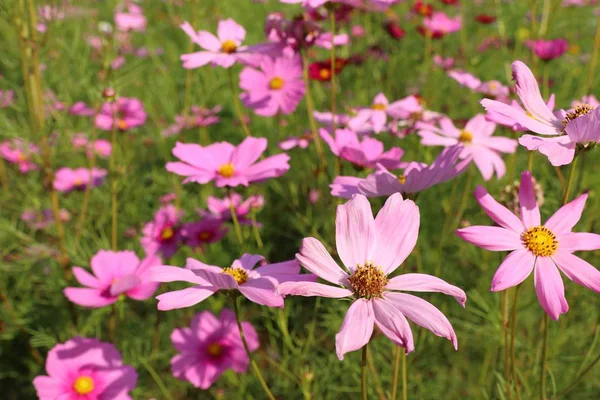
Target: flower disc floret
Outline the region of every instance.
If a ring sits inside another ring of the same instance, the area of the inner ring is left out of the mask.
[[[228,267],[223,269],[223,273],[227,274],[233,277],[240,286],[248,281],[248,275],[246,271],[242,269],[238,268],[237,268]]]
[[[360,297],[369,299],[376,298],[381,298],[389,280],[381,267],[373,264],[370,260],[365,265],[359,266],[357,268],[352,275],[348,277],[348,283],[355,293]]]
[[[88,376],[79,376],[73,384],[73,388],[77,394],[82,395],[86,395],[92,392],[95,387],[94,382],[92,378]]]
[[[525,246],[536,256],[547,257],[552,255],[558,250],[558,242],[553,232],[544,226],[536,226],[529,229],[522,234],[522,239]]]

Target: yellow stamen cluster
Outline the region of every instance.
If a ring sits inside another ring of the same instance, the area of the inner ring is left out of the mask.
[[[329,79],[331,76],[331,71],[329,70],[330,69],[324,68],[319,71],[319,76],[320,74],[321,79]]]
[[[122,119],[120,119],[117,121],[117,125],[118,129],[122,130],[126,130],[128,127],[128,125],[126,121]]]
[[[161,232],[161,239],[164,240],[168,240],[172,238],[175,234],[175,233],[172,227],[168,226],[169,227],[165,227]]]
[[[284,81],[283,79],[279,77],[272,78],[269,84],[270,89],[274,90],[278,90],[282,89],[284,85]]]
[[[218,343],[211,343],[206,349],[208,354],[213,357],[219,357],[223,352],[223,347]]]
[[[473,139],[473,134],[470,132],[466,130],[462,130],[460,131],[459,142],[464,144],[471,143]]]
[[[558,242],[554,233],[544,226],[536,226],[529,229],[522,234],[521,238],[525,246],[536,256],[548,257],[554,254],[558,248]]]
[[[73,385],[73,388],[77,394],[82,395],[86,395],[92,392],[93,391],[95,386],[92,378],[88,376],[79,376],[75,381]]]
[[[365,265],[357,267],[353,274],[348,279],[348,283],[356,294],[360,297],[369,299],[382,297],[385,288],[389,280],[381,267],[375,265],[369,260]]]
[[[588,104],[583,104],[577,105],[573,111],[566,114],[565,118],[562,121],[563,125],[565,125],[565,126],[571,121],[581,116],[588,114],[595,109],[594,108],[594,107]]]
[[[248,275],[246,271],[242,269],[238,268],[229,267],[223,269],[223,273],[227,274],[233,277],[239,285],[246,283],[248,279]]]
[[[404,175],[399,175],[397,179],[400,184],[404,184],[406,181],[406,176]]]
[[[221,43],[221,51],[225,53],[230,54],[236,52],[237,48],[237,44],[233,41],[231,40],[227,40]]]
[[[217,172],[222,176],[226,178],[230,178],[234,175],[235,171],[234,165],[231,163],[226,163],[228,164],[224,164],[219,167]]]
[[[383,111],[387,109],[387,106],[385,104],[377,103],[371,106],[372,109],[375,110]]]

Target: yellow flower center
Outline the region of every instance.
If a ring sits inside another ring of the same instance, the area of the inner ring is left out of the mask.
[[[118,128],[121,130],[126,130],[128,127],[128,125],[126,121],[122,119],[119,119],[117,123]]]
[[[385,104],[377,103],[375,104],[374,104],[370,107],[374,110],[378,110],[382,111],[387,109],[387,106]]]
[[[490,90],[494,90],[498,88],[498,83],[494,82],[490,82],[489,86]]]
[[[19,153],[17,156],[18,161],[22,162],[26,160],[26,158],[24,154],[23,153]]]
[[[397,179],[400,184],[404,184],[406,181],[406,176],[404,175],[399,175]]]
[[[358,267],[348,279],[348,283],[356,294],[360,297],[369,299],[382,297],[382,295],[389,280],[381,267],[374,265],[370,260],[364,265]]]
[[[223,177],[227,178],[231,178],[234,174],[235,171],[234,166],[232,163],[222,164],[218,169],[218,173]]]
[[[220,356],[223,352],[223,347],[218,343],[211,343],[207,348],[207,352],[210,356],[215,357],[216,357]]]
[[[319,71],[320,78],[321,77],[323,79],[329,79],[331,75],[331,73],[329,69],[324,68]]]
[[[223,42],[222,43],[221,48],[222,52],[229,54],[236,52],[237,48],[237,44],[233,41],[231,40],[227,40]]]
[[[274,90],[278,90],[282,89],[284,85],[284,81],[283,79],[279,77],[276,77],[272,79],[269,84],[270,89]]]
[[[172,227],[165,227],[161,232],[161,239],[163,240],[167,240],[172,239],[175,234],[175,233]]]
[[[81,178],[77,178],[76,180],[75,178],[74,185],[77,186],[78,186],[78,187],[83,185],[83,182]]]
[[[207,241],[211,239],[212,237],[212,233],[209,231],[203,231],[198,234],[198,239],[201,241]]]
[[[463,143],[464,144],[471,143],[473,139],[473,134],[470,132],[466,130],[461,130],[459,138],[459,142]]]
[[[544,226],[536,226],[529,229],[522,234],[521,238],[526,247],[536,256],[548,257],[554,254],[558,248],[558,242],[554,233]]]
[[[79,376],[75,381],[73,385],[73,388],[77,394],[82,395],[86,395],[90,393],[94,390],[94,382],[92,378],[88,376]]]
[[[584,104],[581,104],[577,105],[573,111],[566,114],[565,119],[562,120],[563,125],[565,125],[565,126],[571,121],[581,116],[589,114],[590,112],[594,110],[594,107],[588,104],[582,103]]]
[[[239,285],[246,283],[248,279],[248,275],[246,271],[242,269],[238,268],[227,267],[229,268],[223,268],[223,273],[227,274],[233,277]]]

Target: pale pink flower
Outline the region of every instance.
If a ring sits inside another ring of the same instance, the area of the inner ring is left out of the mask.
[[[132,3],[128,3],[125,8],[121,6],[117,8],[114,18],[116,28],[121,31],[126,32],[132,31],[141,32],[145,31],[147,23],[146,17],[143,15],[143,11],[141,7]]]
[[[563,283],[559,270],[573,281],[600,294],[600,271],[572,253],[578,251],[600,250],[600,234],[572,232],[573,228],[581,218],[588,195],[584,194],[559,209],[542,225],[540,211],[537,205],[530,172],[526,171],[522,173],[519,192],[520,218],[492,198],[483,187],[478,187],[474,195],[486,213],[498,226],[474,226],[457,230],[457,235],[466,241],[484,249],[492,251],[511,251],[498,268],[492,280],[490,291],[500,291],[521,284],[533,271],[535,289],[541,306],[552,319],[556,320],[569,309],[565,296]]]
[[[169,204],[159,209],[154,216],[153,221],[147,223],[142,230],[143,236],[140,241],[142,246],[147,254],[160,253],[166,258],[170,258],[178,249],[182,235],[181,228],[181,220],[183,216],[183,212],[179,210],[173,205]]]
[[[479,114],[467,122],[464,129],[457,129],[449,118],[444,118],[439,121],[439,128],[433,124],[417,123],[418,134],[421,138],[421,144],[428,146],[462,146],[463,150],[458,158],[463,159],[472,159],[486,181],[492,178],[494,171],[499,180],[506,173],[506,166],[500,155],[502,153],[514,153],[518,145],[516,140],[505,137],[492,136],[497,125],[492,122],[487,121],[484,115]]]
[[[218,242],[227,234],[228,230],[224,224],[222,219],[211,217],[205,217],[201,220],[196,222],[184,224],[182,230],[183,239],[187,245],[196,248],[204,249],[207,244]]]
[[[117,252],[100,250],[91,260],[91,266],[94,276],[81,267],[72,267],[73,273],[78,282],[86,288],[70,287],[65,288],[63,292],[70,301],[84,307],[98,308],[113,304],[123,297],[128,297],[135,300],[142,301],[151,297],[158,287],[158,283],[149,280],[149,268],[162,264],[161,259],[153,254],[141,261],[133,251],[121,251]]]
[[[573,110],[577,108],[577,106],[585,105],[586,104],[591,106],[594,108],[598,108],[596,107],[600,106],[600,101],[593,95],[587,95],[589,96],[584,96],[580,99],[572,101],[571,105],[572,109],[572,110],[569,111],[575,111]]]
[[[196,387],[207,390],[226,370],[231,369],[238,374],[244,373],[248,370],[249,360],[242,342],[234,313],[227,309],[223,309],[218,317],[207,311],[197,313],[192,320],[190,327],[178,328],[171,333],[171,340],[175,349],[180,353],[171,359],[172,375],[179,379],[188,381]],[[257,332],[249,322],[243,321],[241,323],[243,332],[250,351],[256,351],[259,347],[259,340]]]
[[[442,12],[433,12],[431,16],[424,18],[423,22],[423,26],[426,32],[434,37],[434,38],[438,38],[446,34],[453,33],[459,31],[462,27],[462,19],[460,15],[453,18]]]
[[[93,146],[91,143],[88,147],[87,154],[90,158],[94,152],[99,156],[105,158],[109,157],[112,151],[112,146],[109,140],[99,139],[93,142]]]
[[[74,103],[69,109],[69,113],[73,115],[82,116],[93,116],[95,113],[94,109],[90,107],[85,103],[81,101]]]
[[[25,222],[30,228],[36,230],[43,229],[53,224],[55,221],[54,215],[52,209],[45,209],[40,212],[33,210],[25,210],[21,215],[21,220]],[[63,222],[69,221],[71,217],[69,212],[64,209],[59,209],[59,219]]]
[[[207,206],[208,210],[212,216],[225,221],[232,220],[231,211],[232,206],[235,211],[236,216],[239,222],[244,224],[249,223],[248,216],[252,210],[262,207],[264,203],[264,197],[260,195],[253,195],[244,200],[240,194],[234,192],[222,199],[212,196],[207,196]]]
[[[336,354],[341,361],[345,353],[358,350],[369,342],[375,323],[394,344],[404,347],[407,354],[414,350],[413,336],[406,317],[415,323],[432,331],[435,335],[449,339],[457,350],[457,338],[449,321],[439,310],[426,301],[415,296],[395,291],[440,292],[453,296],[463,307],[466,301],[466,293],[461,289],[433,276],[422,274],[405,274],[390,278],[391,274],[404,262],[416,245],[420,222],[419,209],[412,200],[404,200],[398,192],[389,198],[374,219],[368,199],[358,194],[345,204],[338,206],[336,217],[336,249],[345,268],[341,268],[333,259],[320,241],[311,237],[303,239],[301,248],[296,258],[304,268],[333,285],[311,282],[288,282],[280,284],[278,291],[283,295],[320,296],[331,298],[344,298],[352,300],[336,339]]]
[[[254,110],[256,114],[263,116],[272,116],[278,113],[289,114],[293,112],[305,94],[305,86],[303,78],[302,64],[300,57],[288,58],[279,57],[275,59],[265,56],[260,63],[260,69],[249,67],[244,68],[240,75],[240,88],[245,91],[239,96],[245,105]]]
[[[309,145],[312,140],[312,133],[308,132],[302,136],[291,136],[278,143],[278,147],[282,150],[288,151],[296,147],[298,147],[302,149],[306,149]]]
[[[233,187],[240,185],[247,186],[251,183],[258,182],[283,175],[289,168],[289,156],[285,153],[267,157],[257,162],[267,147],[267,139],[261,138],[247,137],[237,147],[227,142],[217,142],[205,147],[197,144],[186,144],[178,142],[172,152],[182,162],[170,162],[166,164],[167,171],[186,177],[183,183],[194,182],[204,184],[214,180],[216,187],[228,186]]]
[[[89,186],[96,187],[103,184],[107,175],[107,171],[103,169],[97,168],[92,169],[90,174],[90,169],[86,168],[77,168],[73,169],[64,167],[56,171],[53,183],[54,189],[59,192],[67,193],[76,190],[83,191]]]
[[[38,165],[31,160],[32,156],[39,153],[39,149],[34,145],[26,142],[19,138],[0,142],[0,156],[9,163],[18,165],[20,172],[25,174],[30,171],[39,169]]]
[[[112,130],[114,125],[121,131],[126,131],[141,126],[146,122],[147,116],[143,104],[139,99],[133,98],[120,97],[114,102],[108,102],[104,104],[96,116],[95,121],[96,126],[100,129],[109,131]]]
[[[175,124],[171,125],[162,131],[162,135],[166,137],[172,136],[180,133],[182,130],[200,127],[207,127],[216,124],[220,122],[220,118],[218,115],[223,108],[220,106],[216,106],[212,108],[208,108],[192,105],[190,109],[190,114],[186,120],[185,115],[175,115]]]
[[[383,93],[379,93],[374,99],[373,104],[370,108],[365,108],[358,110],[357,114],[349,120],[348,127],[353,130],[358,131],[366,125],[370,126],[370,130],[376,133],[383,131],[386,125],[388,116],[395,119],[403,119],[409,116],[414,110],[416,98],[412,96],[390,103],[387,98]]]
[[[204,300],[220,290],[237,290],[249,300],[258,304],[270,307],[284,307],[283,297],[276,292],[276,288],[281,282],[290,281],[314,280],[314,275],[300,275],[300,267],[295,260],[260,266],[255,268],[256,264],[265,259],[259,255],[244,254],[229,267],[223,268],[206,264],[191,258],[187,259],[186,268],[167,266],[154,267],[151,271],[152,279],[158,282],[165,282],[182,281],[192,283],[196,286],[180,290],[165,293],[155,297],[159,300],[158,309],[164,311],[179,308],[190,307]]]
[[[332,41],[332,32],[325,32],[320,34],[315,41],[315,46],[326,49],[330,50],[333,46],[337,47],[346,45],[350,43],[350,37],[346,34],[338,34],[334,36]]]
[[[0,108],[4,108],[8,107],[14,103],[14,90],[1,90],[0,88]]]
[[[37,376],[33,381],[39,400],[108,400],[133,400],[129,393],[135,388],[137,381],[137,373],[133,367],[123,364],[121,355],[114,345],[89,338],[74,337],[63,344],[58,344],[51,349],[47,356],[45,368],[48,375]]]
[[[470,73],[460,70],[450,70],[447,74],[461,85],[470,89],[474,92],[480,93],[494,97],[499,101],[506,102],[510,92],[509,88],[503,85],[497,80],[488,81],[484,82]]]
[[[384,146],[382,142],[371,137],[365,136],[360,139],[355,131],[347,129],[336,129],[333,138],[330,132],[320,127],[319,134],[329,146],[333,154],[354,164],[366,168],[374,168],[376,164],[380,164],[388,169],[397,169],[402,167],[406,163],[400,162],[404,152],[400,147],[392,147],[389,151],[384,151]]]
[[[444,58],[438,54],[436,54],[433,58],[434,63],[439,66],[445,70],[449,70],[453,67],[455,63],[455,59],[451,57]]]

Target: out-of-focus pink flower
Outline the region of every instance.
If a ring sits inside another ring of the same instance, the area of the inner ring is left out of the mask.
[[[55,222],[53,211],[50,209],[45,209],[40,212],[33,210],[25,210],[21,215],[21,220],[25,222],[30,228],[36,230],[43,229],[51,225]],[[69,221],[71,216],[69,212],[64,209],[59,209],[59,219],[63,222]]]
[[[94,151],[98,156],[105,158],[109,157],[112,151],[112,147],[111,143],[107,140],[99,139],[94,142],[93,146],[89,146],[87,154],[90,158]]]
[[[96,115],[95,122],[96,126],[100,129],[109,131],[112,130],[114,125],[121,131],[129,130],[143,125],[146,121],[147,116],[143,104],[139,99],[133,98],[119,97],[116,102],[107,102],[101,107],[100,112]]]
[[[240,75],[240,88],[245,91],[239,96],[245,105],[254,110],[256,114],[263,116],[272,116],[278,113],[289,114],[295,110],[305,93],[305,87],[301,61],[300,57],[288,58],[276,58],[264,57],[260,65],[260,69],[249,67],[244,68]]]
[[[0,143],[0,157],[1,157],[10,163],[18,165],[19,169],[21,173],[26,173],[33,170],[36,170],[40,167],[31,160],[32,155],[39,153],[39,149],[34,145],[26,142],[19,138],[8,140]]]
[[[351,35],[358,38],[363,37],[366,35],[366,31],[364,27],[360,25],[353,25],[351,29]]]
[[[321,27],[313,21],[308,20],[303,16],[299,16],[289,20],[285,19],[285,14],[276,12],[268,14],[265,24],[265,34],[269,42],[280,44],[283,48],[283,54],[287,56],[293,56],[299,51],[308,48],[314,44],[322,31]]]
[[[462,19],[460,15],[453,18],[442,12],[433,12],[431,16],[427,17],[423,20],[423,25],[419,27],[419,32],[425,36],[429,36],[434,39],[440,38],[447,34],[459,31],[462,27]]]
[[[453,67],[455,63],[455,59],[451,57],[444,58],[438,54],[436,54],[433,58],[434,63],[439,66],[445,70],[449,70]]]
[[[156,297],[159,301],[158,310],[168,310],[193,306],[220,290],[237,290],[250,301],[270,307],[283,307],[284,303],[283,297],[276,292],[276,288],[280,283],[288,281],[314,281],[316,276],[308,274],[300,274],[300,266],[296,260],[264,265],[256,268],[256,264],[265,259],[259,255],[244,254],[229,267],[223,268],[206,264],[191,258],[187,259],[186,268],[167,266],[155,267],[151,269],[152,279],[158,282],[164,282],[183,281],[195,284],[193,287],[162,294]]]
[[[528,40],[526,44],[541,60],[548,61],[557,58],[563,55],[568,49],[569,44],[567,40],[563,39],[556,39],[548,40],[538,39],[536,40]]]
[[[483,187],[479,186],[475,192],[475,197],[486,213],[498,226],[473,226],[455,231],[457,235],[466,241],[484,249],[492,251],[507,251],[511,252],[499,266],[491,282],[491,291],[501,291],[520,284],[533,272],[535,290],[541,306],[552,319],[556,320],[569,309],[565,295],[563,282],[559,270],[571,280],[600,294],[600,271],[587,262],[572,253],[578,251],[600,250],[600,234],[572,232],[573,228],[581,218],[588,195],[584,194],[563,206],[543,224],[541,223],[540,210],[537,204],[530,172],[526,171],[522,173],[519,191],[520,218],[492,198]]]
[[[63,20],[66,16],[65,11],[55,6],[44,5],[38,7],[38,13],[39,19],[36,28],[39,32],[44,33],[47,31],[47,24],[52,21]]]
[[[158,283],[149,280],[149,268],[162,264],[161,259],[153,254],[141,261],[133,251],[121,251],[117,252],[100,250],[91,260],[91,266],[94,276],[79,266],[72,269],[75,279],[86,288],[68,287],[64,289],[65,296],[74,303],[85,307],[100,308],[115,303],[122,297],[127,297],[140,301],[150,298],[158,287]]]
[[[332,195],[337,197],[350,198],[354,195],[359,193],[369,197],[389,196],[395,193],[417,193],[437,184],[445,182],[457,176],[466,170],[470,163],[469,159],[456,162],[463,149],[459,146],[452,146],[444,149],[431,165],[417,162],[409,162],[400,175],[396,176],[379,164],[377,171],[363,178],[348,176],[338,176],[330,186]]]
[[[161,204],[168,204],[177,199],[177,194],[175,193],[170,193],[163,195],[160,199]]]
[[[82,116],[93,116],[95,113],[94,109],[88,106],[86,103],[80,101],[75,103],[69,108],[69,113],[73,115]]]
[[[320,197],[320,191],[317,189],[312,189],[309,191],[309,195],[308,197],[311,204],[315,204],[319,201]]]
[[[178,210],[175,206],[169,204],[159,209],[154,216],[153,221],[147,223],[144,227],[142,231],[143,236],[140,241],[141,244],[147,254],[159,253],[166,258],[170,258],[178,249],[182,235],[181,228],[181,219],[183,216],[183,212]]]
[[[126,10],[122,7],[118,7],[114,17],[115,25],[118,30],[125,32],[133,31],[140,32],[145,31],[147,24],[146,18],[143,14],[143,11],[141,7],[132,3],[127,3]]]
[[[345,268],[341,268],[320,241],[312,237],[304,238],[299,252],[296,257],[303,267],[333,285],[311,282],[283,282],[277,289],[283,295],[314,296],[351,300],[350,305],[336,338],[336,352],[339,359],[343,360],[345,353],[358,350],[369,342],[375,325],[396,345],[404,347],[407,354],[414,350],[413,336],[407,318],[432,331],[435,335],[446,338],[453,343],[454,349],[458,348],[457,337],[449,321],[437,308],[421,298],[397,291],[438,292],[453,296],[464,308],[467,296],[463,290],[431,275],[419,274],[405,274],[390,278],[391,274],[407,259],[417,243],[420,220],[419,210],[413,201],[404,199],[397,193],[388,198],[384,206],[374,219],[368,199],[359,194],[343,205],[338,206],[336,216],[336,242],[337,252]]]
[[[0,88],[0,108],[4,108],[8,107],[14,103],[14,91],[12,90],[1,90]]]
[[[321,34],[317,38],[315,42],[315,46],[320,47],[326,49],[330,49],[334,46],[342,46],[346,45],[350,43],[350,37],[346,34],[338,34],[334,36],[332,41],[332,32],[326,32]]]
[[[308,132],[302,136],[291,136],[285,139],[278,144],[279,148],[286,151],[290,150],[296,147],[298,147],[302,149],[306,149],[309,145],[312,140],[312,133]]]
[[[112,61],[110,65],[113,70],[116,70],[120,68],[125,64],[126,60],[124,56],[122,55],[120,55],[115,58]]]
[[[237,218],[240,223],[250,223],[248,216],[252,210],[262,207],[264,203],[264,197],[260,195],[251,195],[245,201],[239,193],[231,193],[230,195],[222,199],[210,195],[207,199],[207,207],[212,216],[225,221],[232,220],[231,209],[233,207]]]
[[[92,169],[90,174],[90,169],[86,168],[77,168],[73,169],[64,167],[56,171],[53,184],[55,190],[66,193],[76,190],[85,190],[90,185],[94,187],[100,186],[104,181],[108,172],[104,169],[96,168]]]
[[[192,41],[205,50],[188,54],[183,54],[181,58],[184,68],[189,69],[198,68],[210,63],[214,66],[219,66],[225,68],[229,68],[237,62],[247,65],[256,66],[261,60],[264,55],[275,55],[281,51],[280,45],[270,43],[251,46],[241,46],[246,34],[246,30],[240,25],[232,19],[219,21],[217,36],[207,31],[200,31],[196,32],[192,26],[186,21],[181,25],[181,29],[190,37]]]
[[[249,359],[242,342],[234,313],[227,309],[223,309],[218,318],[208,311],[197,313],[192,320],[190,327],[178,328],[171,333],[171,341],[179,353],[171,359],[172,375],[179,379],[188,381],[196,387],[206,390],[227,370],[231,369],[239,374],[246,372],[249,364]],[[250,351],[253,352],[259,348],[259,340],[258,335],[253,326],[247,321],[241,322],[243,332]]]
[[[43,104],[45,114],[48,115],[58,112],[64,111],[67,108],[64,102],[58,100],[58,98],[55,93],[51,90],[46,90],[43,94],[44,106]]]
[[[51,349],[46,358],[46,375],[37,376],[33,381],[39,400],[54,400],[58,399],[73,400],[101,400],[105,399],[122,400],[129,400],[133,399],[128,393],[135,388],[137,381],[137,373],[133,367],[123,364],[121,355],[114,345],[89,338],[74,337],[63,344],[58,344]]]
[[[490,96],[495,97],[498,101],[507,102],[509,92],[509,88],[503,85],[498,81],[495,80],[483,82],[480,79],[469,73],[461,70],[451,70],[447,72],[448,76],[457,81],[460,85],[468,88],[475,92],[484,94]]]
[[[207,127],[216,124],[220,122],[220,118],[218,115],[222,109],[221,105],[210,108],[207,108],[195,105],[192,105],[190,109],[190,114],[186,119],[184,115],[175,115],[175,124],[171,125],[161,132],[163,136],[167,137],[179,134],[182,130],[200,127]]]
[[[333,154],[354,164],[364,168],[374,168],[378,163],[389,169],[397,169],[402,167],[405,163],[400,162],[404,152],[400,147],[393,147],[389,150],[384,152],[384,146],[382,142],[371,137],[365,136],[360,139],[354,131],[347,129],[336,129],[333,138],[330,132],[320,127],[319,134],[329,146]]]
[[[194,182],[204,184],[214,180],[216,187],[228,186],[233,187],[240,185],[246,186],[254,182],[260,182],[283,175],[289,168],[289,157],[286,153],[271,156],[257,162],[267,147],[267,139],[261,138],[248,137],[236,147],[228,142],[217,142],[205,147],[195,144],[186,144],[178,142],[172,152],[182,162],[169,162],[166,166],[167,171],[186,177],[183,183]]]
[[[460,155],[459,159],[472,159],[486,181],[490,179],[495,172],[498,179],[502,178],[506,171],[506,166],[500,155],[502,153],[514,153],[518,145],[517,140],[504,137],[493,137],[496,124],[486,120],[484,115],[479,114],[467,122],[464,129],[457,129],[449,118],[445,118],[439,121],[439,129],[436,125],[422,123],[417,124],[418,134],[422,137],[421,144],[428,146],[462,146],[463,150]]]
[[[373,132],[380,133],[386,126],[388,116],[397,119],[402,119],[409,115],[414,105],[415,98],[410,97],[390,103],[384,94],[380,93],[374,98],[373,105],[369,108],[358,109],[356,116],[352,117],[348,123],[348,127],[353,130],[358,131],[363,129],[367,124]]]
[[[185,243],[191,247],[203,249],[207,244],[218,242],[227,234],[228,228],[223,224],[223,220],[215,217],[205,216],[201,221],[184,224],[182,232]]]

